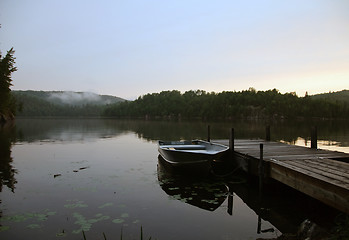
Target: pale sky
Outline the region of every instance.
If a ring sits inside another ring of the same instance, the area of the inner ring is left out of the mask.
[[[15,50],[16,64],[18,71],[13,74],[13,90],[53,90],[86,91],[117,96],[128,99],[133,99],[141,95],[168,90],[178,90],[182,92],[199,89],[210,92],[239,91],[253,87],[258,90],[279,89],[282,93],[295,92],[302,97],[306,91],[311,94],[349,89],[349,0],[293,0],[253,1],[215,0],[209,1],[195,0],[109,0],[0,0],[0,49],[3,55],[13,46]]]

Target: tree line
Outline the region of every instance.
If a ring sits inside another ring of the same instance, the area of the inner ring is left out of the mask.
[[[314,99],[307,95],[304,97],[299,97],[294,93],[288,93],[282,94],[276,89],[265,91],[259,91],[252,88],[242,91],[225,91],[218,93],[199,90],[192,90],[182,93],[176,90],[170,91],[165,91],[143,95],[134,101],[126,101],[121,103],[110,105],[103,111],[103,116],[107,117],[128,118],[170,118],[193,119],[218,119],[249,118],[292,118],[303,117],[307,118],[311,117],[322,118],[349,118],[349,103],[345,101],[340,101],[329,98],[318,98]]]

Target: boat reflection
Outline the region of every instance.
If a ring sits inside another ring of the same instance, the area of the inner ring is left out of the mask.
[[[176,199],[191,205],[205,210],[212,211],[216,210],[225,200],[229,194],[228,188],[223,182],[210,180],[209,178],[204,178],[198,174],[194,172],[187,172],[183,173],[184,169],[179,170],[172,168],[159,154],[158,159],[158,163],[157,170],[159,183],[161,187],[171,198]]]

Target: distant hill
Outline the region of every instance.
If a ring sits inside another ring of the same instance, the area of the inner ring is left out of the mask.
[[[288,93],[282,94],[276,89],[264,91],[259,91],[251,88],[246,91],[235,92],[230,92],[226,91],[218,93],[211,92],[211,93],[200,90],[183,92],[175,90],[143,95],[134,101],[123,102],[116,105],[111,105],[104,111],[104,116],[122,118],[169,119],[201,119],[205,120],[216,119],[234,119],[238,118],[261,119],[284,119],[307,118],[330,119],[349,119],[349,105],[347,95],[348,91],[344,91],[337,93],[331,93],[320,96],[313,96],[299,97],[294,93]]]
[[[326,93],[318,94],[310,96],[313,99],[325,99],[331,101],[336,102],[336,101],[349,103],[349,90],[342,90],[342,91]]]
[[[86,92],[56,91],[15,91],[11,91],[16,100],[21,106],[21,111],[17,112],[17,116],[50,116],[54,117],[58,116],[65,117],[78,117],[90,116],[96,117],[100,116],[102,112],[107,105],[119,103],[125,101],[124,99],[117,97],[106,95],[99,95],[94,93]]]

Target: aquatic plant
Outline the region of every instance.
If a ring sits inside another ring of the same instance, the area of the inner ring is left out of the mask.
[[[140,234],[140,240],[143,240],[143,228],[141,225]],[[124,239],[123,238],[123,227],[121,227],[121,229],[120,240]],[[84,230],[82,230],[83,238],[85,240],[87,240],[86,234],[85,234]],[[102,233],[104,240],[107,240],[107,238],[104,232]],[[151,240],[152,238],[153,237],[149,237],[148,240]]]
[[[11,216],[6,216],[1,218],[0,220],[1,224],[3,222],[13,222],[18,223],[26,221],[30,219],[37,222],[42,222],[47,220],[49,216],[53,216],[56,215],[56,212],[54,211],[45,210],[41,213],[29,213],[19,214]]]
[[[82,215],[80,213],[74,212],[72,216],[76,219],[75,224],[79,225],[81,227],[78,229],[73,231],[75,234],[86,231],[88,231],[91,229],[92,225],[93,224],[101,221],[110,219],[110,217],[109,216],[105,216],[101,214],[97,214],[96,213],[95,218],[89,219],[87,219]]]

